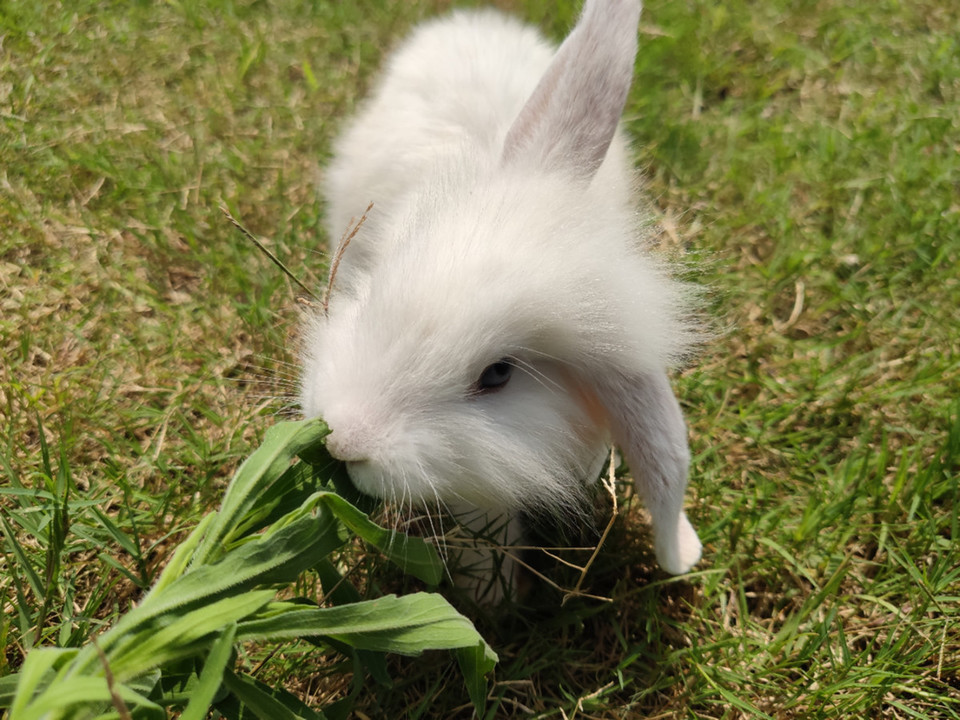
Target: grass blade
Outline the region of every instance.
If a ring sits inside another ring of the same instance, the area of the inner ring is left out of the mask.
[[[2,521],[3,528],[8,544],[16,559],[20,569],[26,576],[29,584],[37,600],[40,601],[45,597],[45,591],[44,584],[42,580],[32,564],[23,548],[17,540],[16,535],[7,518],[5,513],[0,513],[0,521]]]
[[[139,545],[121,530],[110,518],[97,508],[93,508],[93,513],[112,539],[125,551],[133,557],[139,560],[141,556],[141,551]]]

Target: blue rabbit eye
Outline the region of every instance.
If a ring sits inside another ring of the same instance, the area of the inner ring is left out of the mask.
[[[483,370],[477,383],[478,390],[482,393],[494,391],[503,387],[510,380],[513,370],[513,365],[505,358],[488,366]]]

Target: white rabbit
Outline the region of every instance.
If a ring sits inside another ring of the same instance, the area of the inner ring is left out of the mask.
[[[330,236],[337,239],[373,200],[372,210],[343,255],[332,284],[328,310],[311,313],[305,324],[301,402],[305,416],[322,416],[333,430],[326,443],[362,491],[397,502],[476,509],[484,519],[579,507],[610,440],[621,446],[653,523],[656,557],[671,574],[687,572],[700,558],[701,545],[682,508],[689,461],[685,424],[665,372],[700,340],[688,291],[649,254],[648,234],[635,207],[635,178],[618,123],[631,82],[640,9],[640,0],[587,0],[578,24],[557,52],[533,30],[495,12],[460,12],[422,25],[391,58],[372,96],[339,139],[326,178]]]

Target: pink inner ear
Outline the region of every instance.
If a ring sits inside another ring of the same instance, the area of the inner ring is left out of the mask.
[[[561,381],[567,389],[570,395],[577,403],[590,421],[595,431],[596,436],[606,432],[610,426],[610,421],[608,413],[591,385],[581,380],[571,371],[564,369],[561,372]]]
[[[561,46],[547,70],[508,132],[504,143],[503,160],[505,164],[525,161],[543,170],[562,170],[589,181],[603,161],[620,119],[632,79],[641,4],[638,0],[588,0],[577,25]]]

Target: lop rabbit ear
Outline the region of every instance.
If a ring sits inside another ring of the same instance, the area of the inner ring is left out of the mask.
[[[627,458],[638,491],[652,517],[655,553],[660,566],[672,575],[687,572],[701,557],[701,544],[695,531],[683,511],[683,503],[690,457],[687,441],[687,432],[681,411],[665,373],[642,374],[614,373],[592,381],[597,401],[604,409],[615,440]]]
[[[505,140],[503,158],[505,164],[527,163],[544,170],[565,170],[589,182],[603,160],[620,120],[632,78],[637,45],[637,30],[641,7],[641,0],[587,0],[578,23],[559,49],[546,72],[509,130]]]

